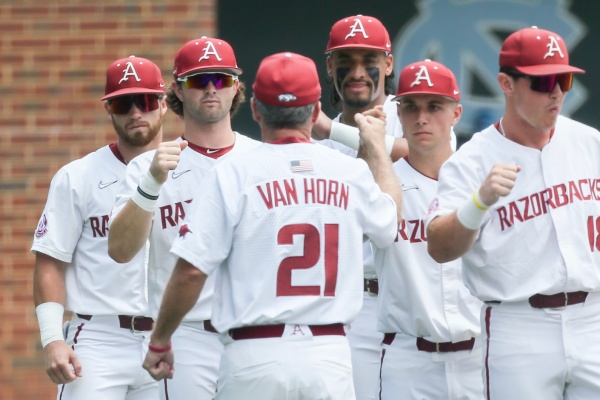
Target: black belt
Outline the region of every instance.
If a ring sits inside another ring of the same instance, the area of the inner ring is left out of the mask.
[[[565,307],[569,305],[579,304],[585,302],[588,292],[582,291],[578,291],[576,292],[563,292],[552,295],[537,294],[530,297],[529,300],[530,305],[535,308],[558,308]]]
[[[214,333],[218,333],[214,327],[211,322],[211,320],[204,320],[203,322],[204,330],[210,332]]]
[[[563,292],[551,295],[536,294],[527,299],[531,307],[540,309],[545,308],[562,308],[571,305],[579,304],[585,302],[586,299],[589,292],[581,291],[574,292]],[[485,301],[486,304],[501,304],[501,301],[494,300]]]
[[[435,352],[443,353],[448,352],[452,352],[472,350],[475,342],[475,337],[468,340],[459,342],[432,342],[420,337],[416,338],[416,346],[418,350],[432,353]],[[393,340],[395,339],[396,333],[386,333],[384,336],[383,343],[388,345],[392,344]]]
[[[378,285],[378,280],[377,278],[373,279],[366,279],[365,277],[364,282],[364,291],[370,294],[374,294],[377,295],[378,293],[379,286]]]
[[[275,325],[264,325],[248,326],[230,329],[229,333],[232,339],[237,340],[252,339],[269,338],[280,337],[284,334],[285,324],[277,324]],[[346,336],[343,324],[339,323],[333,323],[335,324],[323,325],[308,325],[311,331],[313,336],[336,335]]]
[[[119,323],[121,328],[128,329],[132,331],[151,331],[153,327],[153,319],[149,317],[142,316],[138,316],[118,315]],[[79,318],[90,321],[92,319],[93,315],[76,314]]]

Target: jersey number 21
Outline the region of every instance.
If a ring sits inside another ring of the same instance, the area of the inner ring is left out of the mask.
[[[321,234],[315,226],[308,224],[295,224],[284,226],[279,230],[277,240],[279,245],[293,245],[294,235],[304,235],[304,244],[303,255],[288,257],[282,260],[279,266],[277,276],[277,296],[319,296],[321,292],[321,285],[307,286],[292,286],[292,271],[296,270],[313,268],[321,259]],[[324,224],[323,244],[324,252],[323,257],[325,277],[323,296],[334,296],[337,282],[338,262],[338,247],[339,237],[338,232],[339,226],[335,224]]]

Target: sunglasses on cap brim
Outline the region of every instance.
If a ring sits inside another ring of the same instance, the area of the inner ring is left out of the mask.
[[[131,95],[127,95],[115,97],[107,100],[109,110],[112,114],[119,115],[128,114],[134,103],[140,112],[150,112],[158,109],[160,101],[161,95],[153,94],[133,94]]]
[[[572,88],[573,80],[573,74],[571,73],[556,74],[552,75],[538,76],[525,75],[515,70],[500,70],[503,72],[512,77],[522,77],[530,80],[530,88],[534,91],[544,93],[552,93],[557,84],[560,84],[561,91],[566,92]]]
[[[178,78],[178,81],[182,82],[184,86],[188,88],[199,89],[204,89],[212,82],[215,88],[219,89],[232,87],[234,83],[237,79],[237,77],[228,74],[220,73],[201,73],[197,74]]]

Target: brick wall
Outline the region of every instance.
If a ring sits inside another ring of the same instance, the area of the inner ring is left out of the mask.
[[[184,42],[195,37],[216,35],[216,0],[148,0],[138,1],[48,0],[4,0],[0,6],[0,94],[2,98],[0,105],[0,322],[0,400],[54,399],[56,395],[56,388],[45,374],[32,293],[33,257],[29,252],[32,236],[44,205],[51,178],[62,165],[114,140],[115,134],[99,99],[103,94],[106,68],[113,60],[133,54],[151,59],[161,67],[166,83],[170,82],[174,54]],[[178,118],[169,111],[165,127],[166,140],[174,138],[182,132],[182,125]]]

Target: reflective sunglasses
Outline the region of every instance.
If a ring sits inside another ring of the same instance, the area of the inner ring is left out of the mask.
[[[234,82],[237,78],[231,75],[220,73],[203,73],[199,74],[193,75],[187,77],[179,78],[187,88],[200,89],[205,89],[211,81],[216,89],[228,88],[233,86]]]
[[[564,93],[568,91],[572,88],[573,80],[573,74],[569,73],[541,76],[531,76],[512,71],[507,72],[507,74],[514,77],[524,77],[530,79],[530,88],[534,91],[544,93],[549,93],[553,92],[557,82]]]
[[[108,106],[111,113],[117,115],[121,115],[129,113],[133,104],[142,112],[148,112],[153,111],[159,108],[159,102],[160,96],[155,94],[135,94],[133,95],[128,95],[112,98],[108,100]]]

